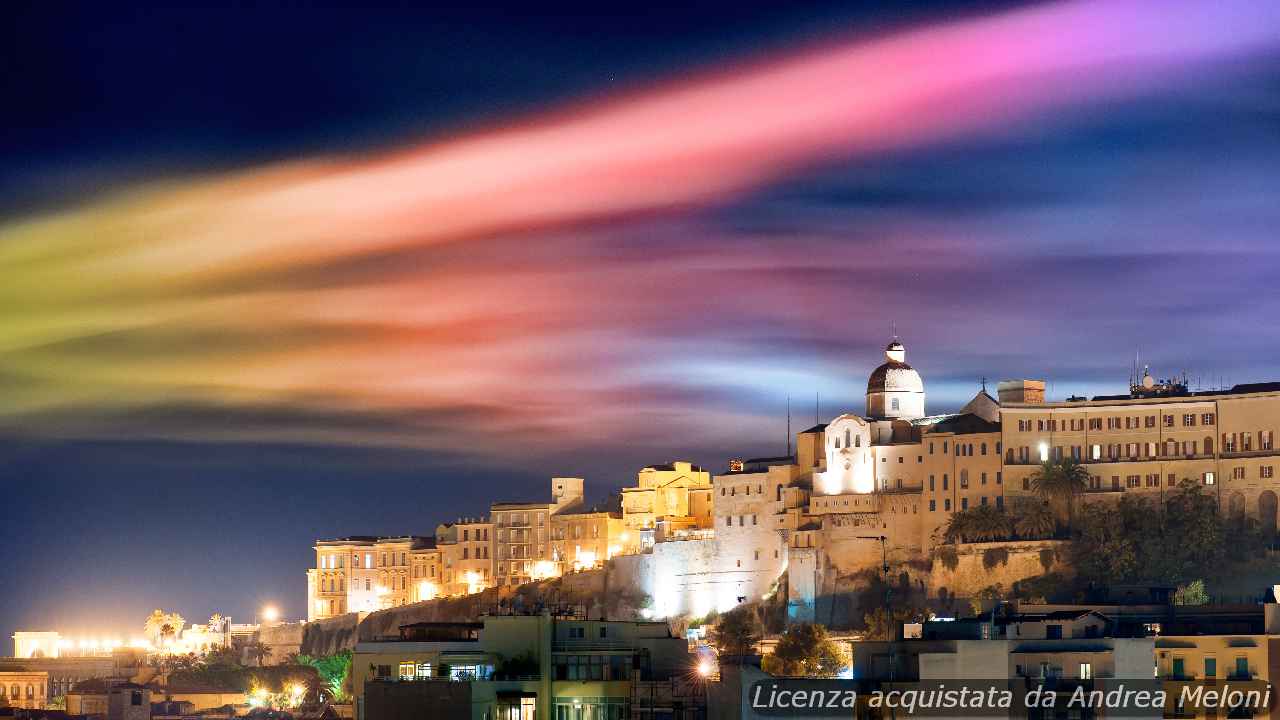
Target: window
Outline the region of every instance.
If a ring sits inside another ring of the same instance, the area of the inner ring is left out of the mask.
[[[1171,672],[1172,677],[1176,679],[1185,677],[1185,659],[1176,656],[1172,661]]]
[[[1173,415],[1163,415],[1163,427],[1170,428],[1174,427],[1174,421],[1175,419]]]
[[[985,442],[980,444],[980,454],[985,456],[986,454],[987,456],[987,445]]]
[[[1004,506],[1003,501],[1003,496],[996,496],[995,500],[995,504],[997,508],[1003,509]]]
[[[944,499],[944,511],[949,512],[951,511],[951,499]]]
[[[948,474],[944,473],[942,477],[942,487],[943,491],[949,490]]]
[[[1140,477],[1137,475],[1127,475],[1126,478],[1126,488],[1135,488],[1139,486],[1139,481]]]
[[[929,503],[929,512],[936,512],[936,500],[930,498]]]
[[[987,475],[986,471],[981,473],[980,481],[982,485],[986,485],[987,483]]]
[[[1232,469],[1232,480],[1240,480],[1245,478],[1245,469],[1243,466],[1239,466]]]
[[[1271,450],[1273,447],[1273,432],[1269,430],[1259,432],[1259,448],[1262,450]]]
[[[1059,624],[1048,624],[1045,626],[1046,632],[1046,639],[1062,639],[1062,626]]]
[[[1205,472],[1202,477],[1203,485],[1215,485],[1215,472]]]
[[[998,485],[1002,485],[1002,471],[997,471],[996,474],[996,484]]]
[[[891,410],[896,411],[900,409],[899,399],[895,397],[891,399]]]
[[[1196,415],[1192,413],[1187,413],[1183,415],[1183,419],[1182,423],[1184,427],[1195,426],[1196,422]]]
[[[967,496],[966,498],[961,498],[961,510],[967,510],[969,505]]]
[[[1210,657],[1206,657],[1204,660],[1204,678],[1215,678],[1217,675],[1216,662],[1216,658]]]
[[[931,492],[935,491],[935,476],[931,474],[929,477],[929,491]]]
[[[1088,680],[1092,679],[1092,670],[1091,663],[1084,662],[1079,664],[1079,679],[1084,680]]]
[[[969,485],[968,480],[968,473],[967,469],[961,469],[959,477],[959,487],[963,489],[968,488]]]
[[[1247,679],[1251,677],[1247,657],[1243,656],[1240,656],[1235,659],[1235,670],[1234,675],[1236,679]]]
[[[1102,430],[1101,418],[1089,418],[1088,422],[1089,430]]]
[[[1201,416],[1201,425],[1213,425],[1215,422],[1215,413],[1203,413]]]
[[[1264,479],[1268,479],[1273,478],[1273,466],[1260,466],[1259,470],[1260,478]]]

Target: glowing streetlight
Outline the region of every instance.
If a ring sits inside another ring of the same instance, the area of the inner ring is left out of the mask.
[[[704,678],[710,677],[714,670],[713,663],[709,660],[704,659],[697,664],[697,671],[700,676]]]
[[[275,623],[279,618],[279,609],[272,605],[267,605],[261,611],[261,616],[263,621],[267,623]]]

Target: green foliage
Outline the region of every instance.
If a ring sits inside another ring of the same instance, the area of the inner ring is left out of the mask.
[[[927,617],[927,611],[917,607],[903,607],[895,609],[890,613],[883,606],[879,606],[864,614],[863,621],[866,628],[866,638],[871,639],[884,640],[888,641],[897,639],[898,630],[904,623],[917,622]]]
[[[1001,547],[999,548],[989,548],[983,551],[983,568],[989,571],[1000,565],[1008,565],[1009,553],[1006,548]]]
[[[1203,580],[1197,579],[1185,585],[1178,586],[1175,591],[1174,600],[1174,605],[1192,606],[1205,605],[1209,603],[1209,598],[1206,592]]]
[[[782,636],[772,654],[764,658],[762,668],[771,674],[781,676],[827,678],[836,677],[849,663],[846,653],[829,637],[824,626],[811,623],[798,623],[790,626]]]
[[[945,534],[946,541],[950,543],[965,542],[980,542],[998,540],[1008,538],[1012,532],[1008,516],[1001,510],[989,505],[980,505],[972,508],[954,513],[949,520]]]
[[[721,656],[751,655],[756,653],[756,644],[761,640],[762,628],[754,607],[747,605],[741,605],[719,616],[718,621],[709,633],[709,639]]]
[[[1006,594],[1003,589],[1003,585],[998,583],[984,588],[974,595],[970,597],[969,601],[972,612],[975,615],[981,614],[990,606],[998,602],[1004,598]]]
[[[313,667],[318,674],[325,690],[335,702],[343,702],[346,698],[347,693],[346,689],[351,667],[352,654],[351,650],[344,650],[329,656],[320,656],[298,655],[297,660],[298,664]]]
[[[1074,508],[1076,497],[1084,493],[1088,486],[1089,476],[1088,469],[1073,458],[1068,457],[1060,461],[1044,461],[1039,468],[1030,478],[1030,487],[1039,497],[1048,502],[1055,503],[1064,509],[1066,527],[1071,529],[1074,519]]]
[[[1013,527],[1017,535],[1023,539],[1042,539],[1052,537],[1056,528],[1056,520],[1051,509],[1045,501],[1031,500],[1023,500],[1012,507],[1011,518]]]
[[[1093,505],[1081,520],[1072,547],[1072,561],[1082,578],[1103,585],[1144,582],[1179,584],[1215,574],[1227,559],[1228,538],[1234,538],[1233,553],[1246,558],[1261,550],[1261,540],[1245,528],[1238,534],[1231,533],[1227,522],[1218,514],[1216,500],[1195,482],[1186,480],[1167,497],[1163,507],[1151,500],[1126,495],[1115,506]]]
[[[526,651],[511,658],[502,658],[495,669],[495,679],[502,679],[513,680],[522,676],[532,676],[540,674],[540,668],[538,660],[531,651]]]

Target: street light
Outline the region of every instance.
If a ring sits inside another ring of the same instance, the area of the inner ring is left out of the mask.
[[[261,611],[262,620],[266,623],[275,623],[279,618],[279,611],[275,606],[267,605]]]

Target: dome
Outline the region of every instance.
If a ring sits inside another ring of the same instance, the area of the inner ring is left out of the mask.
[[[891,360],[876,368],[868,380],[867,393],[880,392],[924,392],[923,383],[919,373],[906,363]]]
[[[905,360],[905,346],[896,339],[885,348],[886,362],[875,369],[868,380],[867,393],[900,391],[905,392],[923,392],[923,384],[919,375]]]
[[[885,349],[885,362],[872,372],[868,381],[866,397],[866,411],[868,417],[883,419],[914,419],[924,416],[925,396],[923,382],[918,372],[905,362],[905,346],[895,339]]]

